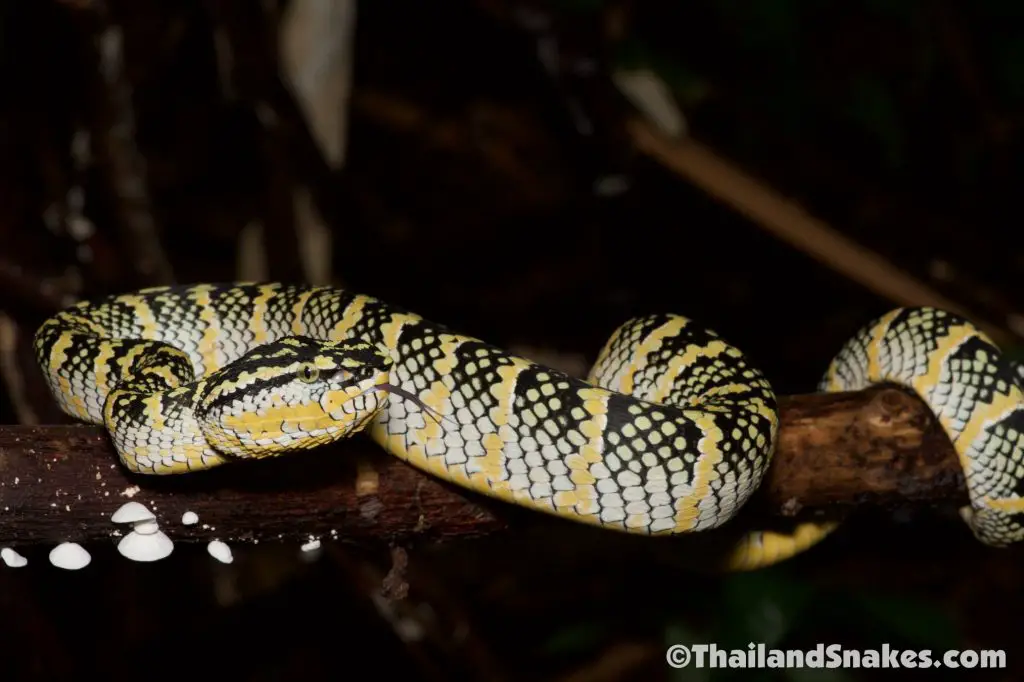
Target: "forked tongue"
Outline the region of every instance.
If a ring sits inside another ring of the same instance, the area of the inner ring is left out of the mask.
[[[397,395],[412,402],[421,408],[425,412],[429,413],[440,424],[442,420],[447,420],[455,426],[459,426],[458,423],[442,415],[436,410],[427,405],[414,394],[390,383],[376,384],[372,390],[381,391]]]

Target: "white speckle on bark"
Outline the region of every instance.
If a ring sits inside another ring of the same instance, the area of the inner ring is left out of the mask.
[[[207,549],[210,555],[219,561],[227,564],[232,563],[233,559],[231,549],[223,542],[219,540],[213,540],[208,543]]]
[[[191,511],[188,511],[183,514],[181,521],[183,525],[193,525],[198,522],[199,518],[197,514]]]
[[[53,549],[49,554],[49,561],[56,567],[68,570],[77,570],[82,568],[90,563],[91,557],[87,551],[76,543],[64,542]]]
[[[141,504],[133,501],[123,504],[111,517],[111,521],[115,523],[136,523],[146,521],[155,520],[155,516],[151,511]]]
[[[141,490],[139,486],[132,486],[122,491],[121,495],[130,498],[135,496]]]
[[[24,567],[27,563],[27,559],[11,548],[3,548],[0,552],[0,557],[8,567],[15,568]]]
[[[118,551],[127,558],[134,561],[145,562],[157,561],[170,555],[173,549],[173,543],[166,534],[158,530],[156,532],[145,534],[134,531],[125,536],[118,544]]]
[[[317,539],[311,539],[310,541],[302,545],[301,548],[303,552],[308,552],[313,551],[320,548],[320,541]]]

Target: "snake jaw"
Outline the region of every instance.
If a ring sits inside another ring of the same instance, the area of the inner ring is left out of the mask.
[[[352,381],[349,374],[339,376],[348,384],[339,388],[325,390],[320,399],[320,406],[329,417],[349,432],[357,430],[386,406],[388,399],[387,394],[379,395],[376,388],[388,379],[387,371],[378,373],[355,383],[347,383]]]

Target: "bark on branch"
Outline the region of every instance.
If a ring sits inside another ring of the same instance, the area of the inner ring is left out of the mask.
[[[522,519],[540,523],[546,515],[522,511],[445,484],[379,451],[373,442],[361,438],[305,454],[227,466],[204,473],[171,477],[131,476],[120,467],[105,432],[96,426],[0,426],[0,545],[95,541],[129,531],[112,523],[109,516],[126,501],[136,500],[155,512],[162,529],[175,541],[305,541],[314,538],[366,541],[436,540],[490,533]],[[779,448],[756,503],[762,513],[785,517],[804,510],[931,501],[962,505],[967,499],[954,450],[921,400],[898,389],[882,387],[855,393],[799,395],[782,399],[782,425]],[[200,522],[184,526],[181,516],[191,510]]]

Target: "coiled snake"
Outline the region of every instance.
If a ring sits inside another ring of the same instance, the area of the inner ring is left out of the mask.
[[[242,283],[152,288],[71,306],[43,323],[34,337],[36,356],[57,402],[67,415],[107,427],[123,465],[136,473],[177,474],[312,447],[365,430],[387,452],[432,475],[507,502],[618,531],[652,535],[698,532],[720,526],[734,516],[760,484],[775,446],[779,421],[775,396],[767,379],[735,348],[714,333],[677,314],[658,314],[632,318],[617,329],[600,352],[586,380],[569,376],[370,297],[330,287]],[[954,315],[932,308],[903,308],[884,315],[852,337],[833,360],[818,388],[823,391],[855,390],[887,381],[911,388],[931,406],[959,453],[971,504],[962,514],[980,542],[999,547],[1024,538],[1024,368],[1008,360],[977,328]],[[752,532],[743,538],[731,558],[731,568],[753,568],[777,562],[812,546],[835,526],[806,522],[791,533]]]

